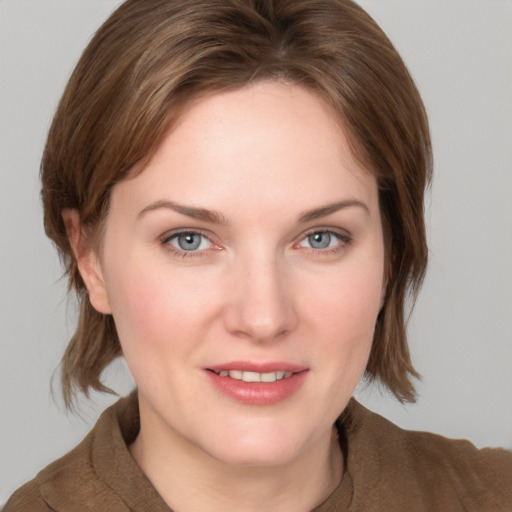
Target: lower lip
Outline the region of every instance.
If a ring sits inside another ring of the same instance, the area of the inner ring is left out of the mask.
[[[307,377],[308,371],[306,370],[296,373],[289,377],[269,383],[255,382],[250,383],[228,377],[222,377],[216,373],[211,371],[205,370],[208,377],[215,387],[225,395],[239,402],[250,405],[271,405],[282,401],[288,398],[298,391]]]

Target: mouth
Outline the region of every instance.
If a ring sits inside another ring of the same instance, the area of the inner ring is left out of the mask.
[[[211,370],[216,374],[221,377],[229,378],[246,382],[247,383],[271,383],[289,378],[294,374],[294,372],[282,370],[261,373],[253,371],[233,370],[221,370],[217,371]]]
[[[219,391],[226,396],[239,402],[250,405],[271,405],[282,401],[294,395],[301,387],[308,377],[309,369],[303,366],[284,362],[274,362],[262,363],[238,361],[222,364],[205,369],[211,383]]]

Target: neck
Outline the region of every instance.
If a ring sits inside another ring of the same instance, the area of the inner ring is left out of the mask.
[[[130,448],[132,455],[166,503],[174,510],[181,512],[207,510],[212,512],[223,511],[252,512],[271,508],[275,512],[292,512],[309,511],[322,502],[332,493],[341,480],[343,472],[343,459],[336,434],[334,430],[312,443],[296,458],[280,465],[256,466],[232,465],[217,459],[195,446],[187,445],[178,433],[146,425],[141,417],[141,429],[137,438]]]

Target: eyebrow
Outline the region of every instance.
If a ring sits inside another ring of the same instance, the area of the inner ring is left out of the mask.
[[[219,212],[202,208],[184,205],[174,202],[166,200],[159,200],[149,205],[140,211],[137,217],[139,218],[149,212],[162,208],[169,209],[186,216],[196,219],[216,224],[228,225],[227,219]]]
[[[159,200],[143,208],[137,216],[139,218],[149,212],[162,208],[169,209],[186,216],[215,224],[227,225],[228,221],[220,212],[197,207],[189,206],[166,200]],[[353,199],[351,200],[345,200],[332,203],[316,208],[304,211],[298,216],[298,223],[307,223],[322,218],[342,209],[352,207],[359,207],[369,214],[369,209],[366,204],[358,200]]]
[[[298,220],[299,223],[304,223],[319,219],[334,213],[339,210],[351,207],[361,207],[369,216],[370,212],[368,206],[361,201],[354,199],[350,199],[327,204],[327,205],[305,211],[300,214]]]

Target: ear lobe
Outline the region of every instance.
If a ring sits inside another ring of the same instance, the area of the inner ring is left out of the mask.
[[[80,274],[86,286],[91,304],[99,313],[106,314],[111,314],[111,309],[108,296],[98,256],[94,248],[90,247],[87,240],[87,234],[84,226],[81,224],[79,212],[75,209],[66,209],[62,210],[61,214],[65,225],[68,238],[76,260]]]

